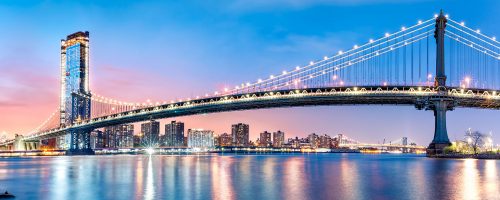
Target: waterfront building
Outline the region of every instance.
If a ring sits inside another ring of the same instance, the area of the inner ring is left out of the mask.
[[[276,148],[278,148],[283,147],[284,143],[285,133],[279,130],[277,132],[273,132],[273,144],[272,146]]]
[[[90,136],[91,146],[92,149],[96,149],[103,148],[103,132],[100,130],[95,130],[93,131],[92,131]]]
[[[300,141],[298,137],[294,137],[296,138],[290,138],[288,139],[288,143],[291,147],[292,148],[300,148]]]
[[[263,147],[270,147],[272,145],[271,134],[270,132],[264,131],[265,132],[261,132],[260,135],[259,142],[257,142],[258,146]]]
[[[133,140],[134,126],[131,124],[124,124],[120,125],[113,126],[107,127],[106,128],[105,126],[102,140],[102,148],[128,148],[133,147]]]
[[[236,124],[233,124],[232,127],[232,132],[233,146],[242,147],[250,146],[249,145],[249,125],[247,124],[240,123]]]
[[[308,136],[308,140],[311,148],[318,148],[320,143],[319,136],[317,134],[313,133],[309,135]]]
[[[66,39],[61,40],[60,75],[61,80],[59,109],[60,115],[60,124],[63,126],[68,126],[75,122],[88,119],[90,118],[90,103],[89,74],[89,32],[77,32],[70,35],[68,35]]]
[[[218,139],[219,139],[219,144],[221,147],[232,146],[232,137],[231,135],[227,133],[224,133],[220,135]]]
[[[170,147],[177,147],[184,146],[184,123],[182,122],[171,121],[171,123],[165,125],[165,134],[164,138],[165,146]]]
[[[320,136],[319,137],[319,146],[317,147],[322,148],[332,148],[332,141],[333,141],[331,137],[329,135],[325,134]]]
[[[187,138],[188,142],[188,147],[191,148],[213,148],[214,146],[214,138],[213,131],[209,130],[197,129],[188,129],[188,134]]]
[[[151,121],[141,124],[141,133],[142,137],[141,144],[143,146],[155,146],[159,145],[159,131],[160,123],[157,121],[151,120]]]
[[[134,135],[133,138],[133,147],[140,147],[142,146],[141,142],[143,137],[142,138],[142,134],[137,134],[139,135]]]

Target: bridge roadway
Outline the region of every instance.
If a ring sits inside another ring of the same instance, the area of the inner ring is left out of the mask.
[[[66,134],[66,132],[73,129],[84,130],[91,130],[119,124],[132,123],[149,120],[192,115],[221,112],[267,108],[288,107],[327,105],[368,105],[372,104],[387,105],[415,105],[419,110],[424,108],[422,104],[426,98],[441,97],[433,87],[405,86],[359,86],[357,87],[336,87],[281,90],[262,92],[253,92],[245,94],[225,95],[166,104],[158,105],[154,105],[150,107],[133,110],[80,122],[68,127],[54,129],[30,135],[24,137],[23,141],[38,141],[42,139],[50,138]],[[447,88],[447,94],[443,97],[453,99],[455,103],[454,107],[458,107],[492,109],[500,109],[500,92],[481,89],[473,89]],[[11,144],[15,141],[11,140],[0,143],[0,146]]]

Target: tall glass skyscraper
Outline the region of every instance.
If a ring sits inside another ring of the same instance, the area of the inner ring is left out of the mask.
[[[77,32],[67,36],[66,40],[61,40],[61,59],[60,63],[61,79],[60,104],[60,122],[63,126],[72,124],[73,122],[90,118],[90,101],[89,78],[89,32]]]

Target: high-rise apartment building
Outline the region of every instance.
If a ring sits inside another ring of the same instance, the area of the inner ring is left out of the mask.
[[[141,134],[142,138],[141,143],[142,146],[155,146],[159,145],[159,131],[160,123],[157,121],[151,120],[151,121],[141,124]]]
[[[230,146],[234,145],[232,143],[232,137],[231,135],[227,133],[222,133],[224,134],[219,135],[219,145],[222,147]]]
[[[209,130],[197,129],[188,129],[188,147],[193,148],[213,148],[214,146],[214,136],[213,131]]]
[[[270,132],[265,131],[260,133],[259,142],[258,146],[263,147],[270,147],[272,145],[272,141],[271,134]]]
[[[171,121],[171,123],[165,125],[165,137],[164,135],[165,142],[165,146],[173,147],[177,147],[184,146],[184,123],[182,122]]]
[[[279,130],[277,132],[273,132],[273,145],[271,146],[278,148],[283,147],[283,146],[285,142],[285,133]]]
[[[232,127],[232,132],[233,146],[241,147],[245,147],[249,145],[249,125],[247,124],[240,123],[236,124],[233,124]]]

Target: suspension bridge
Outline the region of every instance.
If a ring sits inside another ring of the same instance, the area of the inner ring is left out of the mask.
[[[367,43],[362,45],[355,45],[347,51],[339,51],[334,54],[255,81],[239,83],[233,87],[192,97],[160,102],[145,102],[141,103],[122,101],[90,93],[88,75],[88,32],[80,32],[69,36],[61,45],[65,47],[61,55],[61,97],[60,107],[42,124],[29,133],[0,141],[0,147],[13,150],[26,149],[36,149],[40,141],[71,134],[71,143],[67,152],[74,154],[85,154],[92,153],[90,146],[90,134],[92,130],[114,125],[157,119],[200,114],[266,108],[324,105],[341,105],[380,104],[415,106],[418,110],[432,110],[435,118],[434,138],[428,147],[428,154],[440,153],[444,147],[450,145],[446,125],[446,112],[458,108],[500,109],[499,87],[500,45],[496,38],[485,35],[478,29],[469,28],[462,22],[455,21],[442,12],[427,20],[420,20],[415,24],[393,33],[387,33],[378,39],[369,39]]]

